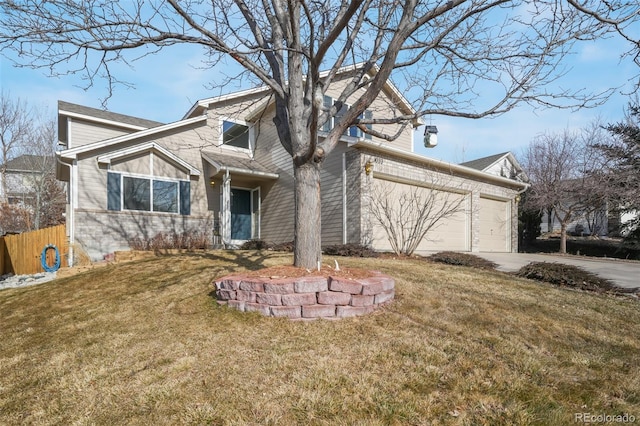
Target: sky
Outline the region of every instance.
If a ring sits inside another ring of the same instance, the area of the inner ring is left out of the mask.
[[[579,45],[564,65],[570,70],[558,83],[562,87],[598,91],[613,87],[619,87],[606,103],[598,108],[575,111],[556,109],[535,110],[527,106],[521,106],[499,117],[475,120],[436,116],[425,117],[425,121],[438,127],[438,145],[434,148],[423,148],[421,128],[417,133],[414,143],[414,152],[437,159],[457,163],[508,151],[512,152],[518,157],[532,140],[541,133],[554,133],[569,129],[577,130],[586,127],[597,118],[606,123],[622,121],[626,107],[631,99],[628,94],[638,80],[640,68],[630,60],[620,62],[620,56],[626,47],[620,41],[600,40]],[[180,47],[173,47],[156,55],[148,56],[132,63],[132,67],[120,66],[113,72],[118,78],[135,84],[135,88],[118,87],[106,105],[110,111],[167,123],[180,120],[197,100],[233,92],[241,88],[229,86],[213,89],[207,83],[221,81],[226,66],[206,70],[201,67],[202,52],[198,47]],[[9,59],[0,56],[0,82],[2,90],[13,98],[20,98],[54,116],[57,109],[57,101],[61,100],[96,108],[102,108],[101,100],[107,96],[106,80],[98,79],[92,88],[84,89],[86,83],[77,75],[49,77],[45,70],[16,68]]]

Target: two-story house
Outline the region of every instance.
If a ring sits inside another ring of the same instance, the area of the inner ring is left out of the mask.
[[[212,240],[230,247],[256,237],[271,242],[292,242],[294,225],[293,166],[291,158],[279,142],[273,120],[273,105],[268,87],[261,87],[197,101],[181,120],[165,124],[59,101],[59,140],[66,148],[59,153],[58,178],[69,183],[67,227],[71,244],[82,246],[94,260],[116,250],[127,250],[132,238],[150,238],[159,233],[205,232]],[[361,243],[379,250],[389,250],[388,238],[371,213],[371,197],[379,187],[390,188],[394,194],[437,191],[459,201],[463,207],[433,228],[420,244],[417,251],[443,250],[508,252],[517,250],[517,196],[527,186],[516,180],[429,158],[413,153],[414,129],[407,127],[394,142],[379,140],[353,127],[344,135],[340,144],[326,159],[321,174],[322,220],[322,244]],[[413,109],[390,82],[365,114],[369,118],[413,113]],[[339,93],[340,80],[326,92],[325,102],[328,106]],[[394,133],[392,125],[380,125],[378,130]],[[331,128],[332,122],[327,122],[324,131]]]

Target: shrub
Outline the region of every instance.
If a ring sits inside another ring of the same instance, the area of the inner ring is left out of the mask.
[[[247,241],[241,245],[239,249],[244,250],[263,250],[268,249],[270,245],[266,242],[262,240],[258,239],[255,239]]]
[[[292,240],[291,242],[287,242],[271,244],[270,247],[271,250],[276,251],[289,252],[293,252],[294,243]]]
[[[356,257],[377,257],[379,254],[369,247],[363,245],[357,244],[340,244],[338,245],[334,245],[326,246],[323,250],[324,254],[331,255],[341,256]]]
[[[451,265],[471,267],[479,269],[484,269],[491,270],[497,267],[495,263],[480,257],[466,253],[447,251],[436,253],[428,257],[428,259],[435,262],[448,264]]]
[[[516,274],[517,276],[546,282],[557,285],[570,287],[577,289],[600,292],[615,289],[615,285],[610,281],[599,277],[578,267],[556,263],[542,262],[533,262],[521,268]]]
[[[209,238],[204,233],[193,231],[179,234],[174,232],[170,233],[160,233],[149,239],[138,237],[129,240],[129,245],[132,250],[152,251],[172,249],[185,249],[189,250],[198,249],[207,249],[210,245]]]

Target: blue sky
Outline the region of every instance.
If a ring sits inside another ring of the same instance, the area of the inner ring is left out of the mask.
[[[416,137],[415,152],[437,159],[457,163],[511,150],[517,157],[538,133],[584,128],[598,116],[604,123],[622,120],[624,109],[631,98],[626,94],[633,88],[640,70],[631,60],[621,62],[619,58],[626,46],[612,39],[580,44],[578,48],[565,64],[571,70],[558,84],[563,87],[601,91],[611,87],[621,87],[602,107],[577,111],[552,109],[538,110],[523,106],[497,118],[474,120],[434,116],[426,119],[439,128],[438,146],[431,149],[423,148],[420,133]],[[136,88],[118,87],[108,103],[108,110],[164,122],[178,121],[197,100],[232,92],[240,88],[225,86],[223,94],[220,88],[211,90],[207,83],[221,81],[224,66],[213,69],[199,69],[203,51],[195,47],[174,47],[153,56],[148,56],[132,63],[133,67],[119,66],[113,72],[118,78],[135,84]],[[85,84],[79,76],[47,77],[46,70],[15,68],[9,60],[0,56],[0,81],[3,90],[15,98],[19,97],[34,105],[47,109],[53,117],[59,100],[100,108],[101,101],[107,93],[105,80],[99,80],[88,91],[82,88]]]

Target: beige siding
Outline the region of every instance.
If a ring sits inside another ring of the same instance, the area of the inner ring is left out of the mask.
[[[114,171],[126,173],[149,175],[151,174],[151,157],[149,152],[143,152],[122,159],[114,160],[111,163],[110,169]]]
[[[134,131],[96,123],[88,122],[77,119],[70,119],[71,133],[70,141],[71,143],[71,148],[95,142],[113,138],[131,133]]]
[[[396,115],[401,114],[397,111],[398,107],[386,92],[382,91],[379,95],[373,102],[368,109],[372,112],[374,118],[391,118]],[[398,138],[392,141],[387,141],[373,137],[371,141],[383,143],[388,146],[404,150],[411,152],[413,144],[413,130],[411,126],[407,126]],[[337,99],[349,80],[343,79],[334,82],[326,92],[327,95]],[[373,125],[373,130],[389,135],[395,135],[401,127],[395,124],[390,124],[384,125],[380,124]],[[348,99],[347,104],[350,100],[355,101],[357,97],[364,93],[364,89],[360,89],[360,92]]]
[[[105,165],[99,165],[96,160],[100,155],[110,152],[107,148],[92,153],[88,156],[78,156],[78,175],[79,179],[78,192],[78,205],[85,209],[106,209],[107,203],[107,194],[106,185],[109,166]],[[201,135],[203,133],[202,128],[185,129],[181,132],[174,132],[124,143],[118,145],[118,149],[123,149],[147,142],[154,141],[171,151],[180,158],[203,172],[203,164],[200,149],[203,139]],[[208,213],[207,191],[208,178],[204,175],[191,178],[191,209],[192,215],[203,215]],[[150,167],[149,152],[143,152],[131,157],[116,161],[114,160],[110,167],[115,171],[141,174],[151,176]],[[153,172],[153,176],[188,179],[187,173],[180,166],[168,163],[163,156],[153,163],[155,168],[156,164],[159,170]],[[161,157],[159,154],[153,157]]]
[[[153,174],[154,176],[185,180],[189,178],[187,171],[180,166],[176,164],[170,160],[165,158],[162,154],[156,153],[152,154],[153,166]]]
[[[284,149],[279,141],[275,127],[265,119],[262,124],[255,157],[259,162],[275,173],[279,173],[279,180],[267,183],[263,186],[261,210],[261,238],[266,241],[277,242],[287,242],[293,240],[294,222],[294,186],[292,158]]]
[[[77,188],[78,206],[84,209],[102,209],[106,210],[107,206],[107,167],[97,163],[95,155],[90,157],[80,157],[77,162],[78,176],[79,183]]]
[[[339,144],[336,148],[327,158],[321,171],[321,199],[322,201],[321,214],[322,231],[321,236],[323,246],[343,243],[343,205],[344,201],[343,196],[343,154],[347,149],[346,144]]]

